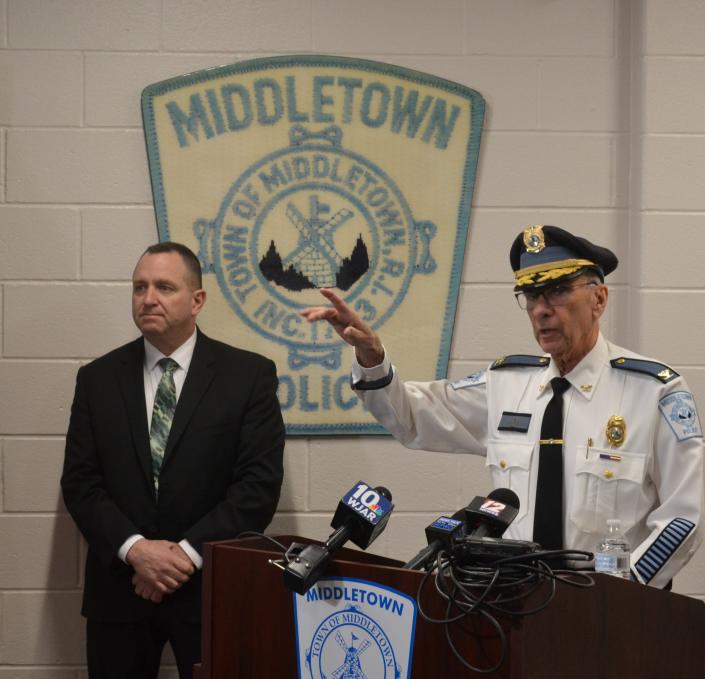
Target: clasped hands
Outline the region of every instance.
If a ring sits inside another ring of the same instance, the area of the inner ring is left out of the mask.
[[[129,550],[126,556],[126,561],[135,570],[132,581],[136,594],[142,598],[159,604],[164,596],[174,592],[189,580],[195,569],[193,563],[181,547],[176,543],[165,540],[150,540],[142,538],[135,542]]]

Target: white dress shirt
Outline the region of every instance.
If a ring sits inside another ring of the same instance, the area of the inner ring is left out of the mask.
[[[147,420],[151,423],[152,414],[155,398],[159,383],[164,372],[158,362],[167,356],[161,352],[145,338],[145,359],[143,369],[145,398],[147,415]],[[197,332],[195,329],[192,336],[169,356],[180,366],[173,372],[177,403],[181,393],[192,358],[196,342]],[[185,551],[197,569],[202,568],[202,556],[184,539],[179,542],[179,546]],[[125,562],[128,551],[138,540],[144,537],[138,533],[129,537],[118,550],[118,557]]]

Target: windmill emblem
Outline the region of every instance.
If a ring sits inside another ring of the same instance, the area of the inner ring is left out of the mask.
[[[309,203],[309,216],[305,217],[293,201],[289,201],[285,213],[289,221],[298,230],[298,242],[296,248],[283,259],[277,251],[275,242],[271,240],[269,249],[260,262],[259,266],[265,278],[291,291],[297,291],[308,288],[338,287],[343,290],[349,289],[369,268],[369,258],[366,246],[360,235],[353,251],[349,257],[344,257],[337,251],[333,238],[335,231],[355,216],[353,211],[347,208],[341,208],[332,217],[327,218],[331,210],[330,204],[321,202],[318,194],[308,195]]]
[[[368,639],[364,641],[357,647],[353,646],[358,639],[354,633],[351,633],[351,644],[349,647],[341,634],[338,630],[334,636],[337,642],[345,652],[345,658],[343,664],[333,671],[331,675],[331,679],[367,679],[367,675],[363,672],[359,658],[371,644]]]
[[[364,321],[378,328],[394,315],[407,293],[413,277],[435,274],[437,264],[430,247],[438,229],[432,221],[415,219],[402,191],[384,169],[362,155],[342,146],[342,131],[336,125],[316,132],[295,124],[290,130],[289,145],[267,155],[245,169],[225,194],[216,219],[197,219],[192,227],[199,242],[198,256],[205,273],[214,273],[225,298],[248,327],[265,339],[288,347],[287,366],[297,372],[316,364],[328,371],[340,369],[344,344],[332,331],[319,334],[317,326],[303,323],[298,313],[304,306],[319,302],[318,288],[334,288],[342,292]],[[328,375],[320,383],[326,394],[320,403],[335,403],[335,407],[352,408],[338,393],[349,378],[340,374],[332,384]],[[302,384],[295,386],[303,404],[309,391],[306,374]],[[293,383],[281,380],[285,387]]]

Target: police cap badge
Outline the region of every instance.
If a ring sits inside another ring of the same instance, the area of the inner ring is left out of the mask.
[[[584,238],[574,235],[563,229],[553,226],[534,225],[526,229],[515,238],[510,251],[510,261],[515,277],[515,291],[550,285],[579,276],[587,269],[597,272],[601,279],[616,269],[618,262],[616,255],[608,249],[594,244]]]

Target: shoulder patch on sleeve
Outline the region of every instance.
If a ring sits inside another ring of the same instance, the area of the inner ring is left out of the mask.
[[[490,367],[491,370],[512,367],[547,367],[550,363],[550,358],[545,356],[537,356],[531,355],[517,354],[501,357],[495,360]]]
[[[609,362],[613,368],[631,371],[649,375],[659,380],[663,383],[667,383],[675,379],[681,375],[667,365],[653,361],[623,357],[619,358],[613,359]]]
[[[451,388],[455,390],[462,389],[486,383],[486,369],[482,369],[466,377],[451,382],[450,384]]]
[[[694,398],[691,393],[683,391],[677,391],[663,397],[659,402],[659,409],[679,442],[692,438],[702,438],[702,431],[697,412]]]

